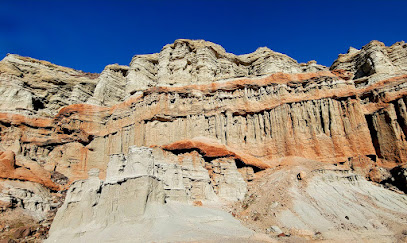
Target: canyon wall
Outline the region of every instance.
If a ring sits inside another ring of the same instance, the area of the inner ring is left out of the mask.
[[[277,173],[284,173],[284,167],[298,161],[308,169],[297,174],[297,181],[305,181],[306,173],[316,175],[314,165],[338,168],[359,174],[354,178],[368,184],[361,176],[395,190],[405,191],[407,152],[407,44],[399,42],[389,47],[374,40],[359,50],[352,48],[345,54],[341,54],[329,69],[314,62],[299,63],[287,56],[263,47],[250,54],[236,55],[226,52],[221,46],[207,41],[181,39],[163,47],[160,53],[134,56],[128,66],[115,64],[109,65],[99,74],[87,73],[27,57],[9,54],[0,63],[0,211],[8,213],[20,209],[39,222],[51,222],[58,207],[64,203],[56,218],[50,241],[65,237],[68,242],[82,234],[83,239],[92,239],[104,226],[117,233],[112,224],[126,225],[127,206],[135,207],[130,216],[137,222],[145,217],[152,222],[160,222],[160,217],[150,214],[158,210],[168,216],[182,229],[195,229],[204,222],[193,214],[211,215],[210,219],[222,218],[229,226],[224,230],[216,224],[194,236],[197,241],[212,233],[233,240],[233,235],[225,235],[225,231],[242,232],[240,240],[252,238],[253,232],[243,227],[227,214],[186,206],[195,205],[253,201],[247,194],[265,173],[276,169]],[[46,223],[31,232],[47,232],[50,225]],[[193,219],[193,227],[183,224],[186,218]],[[367,195],[372,191],[383,192],[376,187],[368,188]],[[179,211],[182,217],[172,217],[170,212]],[[145,235],[152,240],[161,240],[152,235]],[[244,214],[244,206],[235,211]],[[170,202],[181,203],[180,206],[171,206]],[[127,227],[143,227],[136,223]],[[67,217],[71,213],[79,218]],[[339,218],[332,225],[338,226]],[[404,200],[402,195],[396,203]],[[106,218],[110,213],[115,217]]]
[[[95,167],[100,169],[103,179],[110,155],[120,153],[127,154],[129,146],[163,146],[182,140],[205,138],[214,139],[231,151],[239,151],[272,166],[275,160],[288,156],[298,156],[333,163],[341,163],[361,154],[390,167],[405,163],[406,123],[405,99],[407,72],[404,66],[407,49],[405,43],[397,43],[387,48],[381,42],[373,41],[360,50],[352,49],[346,54],[341,54],[330,69],[311,62],[302,65],[285,55],[262,48],[251,54],[237,56],[226,52],[218,45],[203,41],[178,40],[173,44],[165,46],[159,54],[134,56],[129,66],[109,65],[100,75],[88,74],[34,59],[10,55],[2,60],[0,78],[4,81],[1,87],[4,100],[0,117],[1,138],[0,147],[3,151],[14,151],[17,160],[35,162],[48,171],[57,171],[72,180],[86,178],[88,170]]]

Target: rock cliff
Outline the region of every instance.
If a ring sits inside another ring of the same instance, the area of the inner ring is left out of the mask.
[[[151,195],[163,205],[167,203],[233,205],[248,199],[247,190],[259,181],[265,171],[272,171],[287,159],[302,157],[304,165],[318,161],[327,166],[341,166],[358,176],[358,181],[366,179],[394,190],[406,191],[404,171],[407,159],[407,46],[403,41],[388,47],[374,40],[359,50],[351,47],[346,55],[341,53],[329,69],[312,61],[305,64],[266,48],[260,48],[251,54],[237,55],[226,52],[221,46],[207,41],[181,39],[163,47],[160,53],[134,56],[128,66],[114,64],[106,66],[101,74],[86,73],[35,59],[9,54],[0,63],[0,183],[6,183],[0,198],[6,209],[22,208],[26,213],[43,217],[56,206],[50,201],[64,199],[57,191],[70,189],[60,215],[66,214],[70,205],[80,208],[92,207],[94,218],[88,218],[90,211],[80,212],[84,221],[73,223],[57,216],[55,229],[74,224],[78,231],[91,228],[93,222],[106,222],[102,205],[113,203],[104,198],[103,193],[125,190],[124,182],[136,188],[132,195]],[[145,213],[148,207],[135,200],[135,206],[140,212],[136,218]],[[25,206],[17,200],[37,201],[38,207]],[[281,227],[295,227],[280,221],[272,221]],[[77,191],[90,191],[85,195],[76,195],[73,189],[78,187]],[[380,189],[368,187],[363,193],[369,194]],[[30,190],[27,197],[13,192]],[[88,176],[95,169],[100,170],[99,176]],[[117,222],[127,213],[118,211]],[[144,183],[150,187],[142,189],[137,186]],[[307,198],[318,198],[314,195],[303,194]]]

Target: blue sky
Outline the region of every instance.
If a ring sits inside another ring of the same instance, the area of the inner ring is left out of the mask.
[[[193,1],[160,1],[156,0],[144,1],[119,0],[113,1],[70,1],[56,0],[50,1],[40,0],[36,1],[0,0],[0,59],[8,53],[14,53],[48,61],[88,72],[101,72],[107,64],[116,63],[128,65],[133,55],[159,52],[163,46],[179,38],[204,39],[221,45],[229,52],[240,54],[250,53],[262,46],[266,46],[275,51],[287,54],[300,62],[315,60],[321,64],[330,66],[339,53],[345,53],[350,45],[359,48],[374,39],[382,41],[387,45],[403,40],[407,41],[407,1],[356,1],[255,1]]]

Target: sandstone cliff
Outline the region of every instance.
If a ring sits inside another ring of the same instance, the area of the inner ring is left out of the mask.
[[[368,179],[390,187],[394,185],[405,191],[403,172],[407,159],[407,46],[403,41],[387,47],[381,42],[373,41],[359,50],[352,48],[345,54],[341,54],[329,69],[312,61],[302,65],[289,57],[262,47],[250,54],[240,55],[229,54],[220,46],[210,42],[181,39],[163,47],[160,53],[134,56],[128,66],[108,65],[101,74],[90,74],[46,62],[11,54],[0,61],[0,149],[2,153],[0,163],[0,175],[3,179],[39,184],[51,193],[68,188],[74,181],[88,178],[88,173],[93,167],[100,170],[99,178],[107,183],[112,177],[109,173],[108,162],[113,160],[125,171],[136,146],[153,148],[160,161],[151,166],[170,199],[187,202],[214,200],[239,201],[245,198],[248,184],[261,175],[260,171],[276,167],[283,158],[302,157],[304,163],[315,160],[334,166],[346,165],[348,170]],[[130,175],[138,174],[139,170],[132,170]],[[51,200],[49,196],[42,201]]]

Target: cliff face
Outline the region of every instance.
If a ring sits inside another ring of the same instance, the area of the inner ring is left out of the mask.
[[[277,166],[282,159],[294,156],[323,162],[328,165],[346,165],[371,180],[391,184],[391,169],[403,167],[407,160],[407,107],[407,45],[401,42],[388,47],[375,40],[359,50],[352,48],[345,54],[341,54],[329,69],[312,61],[302,65],[287,56],[262,47],[250,54],[240,55],[229,54],[220,46],[206,41],[178,40],[163,47],[160,53],[134,56],[129,66],[109,65],[100,75],[86,73],[25,57],[10,54],[0,62],[0,152],[14,159],[1,159],[0,171],[2,178],[38,183],[52,190],[64,189],[75,180],[87,178],[90,168],[100,169],[100,179],[106,179],[107,165],[112,155],[124,158],[134,146],[154,147],[163,151],[165,159],[173,162],[171,173],[183,175],[185,193],[176,197],[203,200],[210,196],[236,200],[244,198],[246,185],[259,171]],[[200,164],[199,169],[183,164],[183,156],[191,156]],[[200,184],[188,183],[186,173],[199,174]],[[224,181],[232,181],[242,186],[234,187]],[[207,190],[206,195],[199,190]]]
[[[251,54],[237,56],[226,52],[218,45],[203,41],[178,40],[173,44],[165,46],[159,54],[135,56],[129,66],[108,65],[100,76],[80,72],[33,59],[10,55],[1,62],[2,95],[1,134],[0,146],[4,150],[11,150],[20,158],[37,162],[47,170],[60,172],[73,180],[86,177],[89,169],[95,167],[101,169],[102,178],[111,153],[128,153],[128,146],[159,146],[197,137],[213,138],[233,149],[260,159],[272,166],[273,160],[287,156],[299,156],[334,163],[346,161],[357,155],[365,155],[389,164],[405,162],[405,137],[407,129],[405,109],[406,77],[405,72],[406,45],[399,42],[388,48],[375,40],[359,51],[351,49],[348,54],[340,55],[331,68],[331,72],[315,63],[299,64],[287,56],[262,48]],[[207,71],[197,73],[200,68]]]
[[[180,39],[171,44],[165,45],[159,54],[134,56],[130,64],[129,76],[127,79],[128,83],[134,84],[133,89],[128,92],[142,91],[149,87],[160,86],[179,86],[191,84],[203,84],[221,80],[243,77],[252,77],[279,72],[290,73],[313,72],[326,69],[327,68],[312,62],[305,64],[299,64],[293,59],[285,55],[273,51],[265,47],[261,48],[250,54],[238,56],[227,52],[220,46],[206,41],[195,41]]]
[[[237,56],[226,52],[219,45],[202,41],[178,40],[173,44],[165,46],[159,54],[135,56],[129,66],[108,65],[100,76],[83,73],[32,59],[9,55],[1,63],[4,71],[0,74],[5,83],[1,87],[4,91],[1,118],[1,149],[13,151],[19,157],[40,163],[47,171],[55,170],[73,179],[85,178],[89,169],[95,167],[100,169],[103,175],[111,153],[128,153],[128,146],[161,146],[182,140],[203,137],[215,139],[231,148],[258,158],[271,165],[273,160],[287,156],[299,156],[333,163],[344,162],[357,155],[364,155],[386,163],[403,163],[405,159],[405,133],[407,129],[405,109],[406,73],[403,64],[406,58],[406,44],[398,43],[389,48],[376,41],[370,43],[359,51],[351,49],[348,54],[340,55],[331,68],[331,72],[315,63],[299,64],[287,56],[262,48],[251,54]],[[211,70],[201,75],[196,71],[200,68]],[[223,63],[228,63],[230,69],[224,68]],[[183,63],[182,68],[175,68],[179,63]],[[104,107],[90,104],[109,105]],[[365,74],[360,77],[362,68]]]

